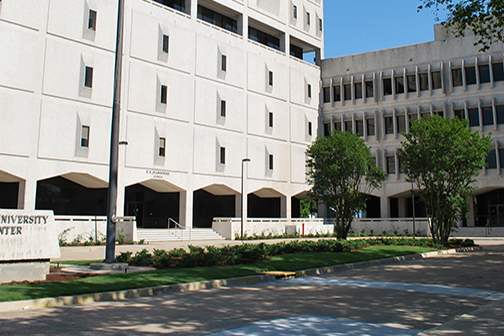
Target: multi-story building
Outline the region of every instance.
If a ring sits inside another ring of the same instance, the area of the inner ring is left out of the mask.
[[[504,45],[495,43],[489,51],[482,53],[472,44],[476,41],[474,37],[454,38],[438,25],[435,29],[436,40],[431,42],[329,59],[322,61],[321,119],[320,128],[322,135],[327,135],[336,129],[353,132],[364,138],[379,166],[389,175],[382,188],[374,191],[369,200],[365,216],[372,218],[412,217],[413,211],[411,190],[416,187],[405,181],[403,168],[398,160],[397,151],[404,136],[400,133],[409,131],[410,121],[436,114],[446,117],[457,117],[469,120],[469,125],[473,130],[492,135],[493,148],[488,157],[488,167],[482,169],[475,185],[476,189],[474,199],[468,200],[470,209],[469,218],[461,225],[474,226],[504,226],[504,181],[501,176],[504,168],[504,82],[503,59]],[[425,209],[421,203],[415,202],[416,217],[426,217]]]
[[[319,100],[320,64],[323,57],[323,0],[125,0],[123,71],[121,101],[119,166],[118,215],[136,215],[138,227],[166,227],[169,217],[187,227],[210,227],[213,217],[238,217],[241,210],[241,174],[244,167],[249,217],[297,217],[299,212],[299,201],[309,188],[305,183],[305,149],[317,135]],[[117,0],[1,0],[0,5],[0,182],[0,208],[23,209],[51,209],[58,215],[105,215],[106,207],[117,16]],[[303,61],[310,56],[315,62]]]

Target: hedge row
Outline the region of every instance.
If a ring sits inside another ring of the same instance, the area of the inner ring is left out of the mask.
[[[393,245],[426,246],[438,248],[444,247],[434,245],[431,239],[410,239],[406,238],[392,239],[380,239],[344,240],[334,240],[330,239],[314,241],[306,241],[294,240],[287,243],[283,242],[272,244],[259,243],[255,244],[226,245],[221,247],[209,246],[205,248],[189,245],[189,252],[181,248],[176,248],[169,251],[155,248],[151,254],[145,248],[134,255],[130,252],[122,252],[116,259],[121,262],[126,262],[133,266],[152,266],[158,268],[211,266],[244,264],[256,262],[275,255],[297,253],[324,252],[346,252],[366,247],[370,245]],[[475,244],[471,239],[450,241],[451,244],[459,246],[471,246]]]

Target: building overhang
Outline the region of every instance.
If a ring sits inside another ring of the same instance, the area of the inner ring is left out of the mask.
[[[5,183],[10,183],[23,181],[24,179],[21,178],[12,174],[0,170],[0,182]]]
[[[240,192],[226,185],[222,184],[212,184],[202,188],[201,189],[215,196],[226,196],[240,194]]]
[[[261,188],[251,193],[261,198],[280,198],[285,197],[285,195],[276,190],[272,188]]]
[[[70,181],[80,185],[87,188],[93,189],[108,188],[108,182],[87,173],[73,172],[69,172],[60,176]]]
[[[139,184],[143,186],[159,193],[166,193],[179,192],[184,191],[184,189],[178,186],[163,179],[149,179],[144,181],[139,183]]]

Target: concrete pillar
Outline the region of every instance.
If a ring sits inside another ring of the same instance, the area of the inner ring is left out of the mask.
[[[388,218],[390,217],[389,212],[389,200],[387,196],[382,196],[380,197],[381,211],[381,218]]]
[[[116,205],[117,203],[116,216],[120,217],[124,216],[125,204],[125,188],[124,184],[120,183],[118,183],[117,190],[117,198]]]
[[[37,180],[22,180],[19,182],[18,201],[18,209],[31,210],[35,210],[36,200]]]
[[[287,218],[288,214],[288,210],[290,210],[290,206],[289,206],[287,201],[287,197],[280,197],[281,206],[281,210],[280,217],[283,218]],[[290,219],[290,216],[289,217]]]
[[[398,206],[399,218],[403,218],[407,217],[406,215],[406,211],[407,199],[405,198],[399,198],[398,201]]]
[[[242,197],[240,194],[236,194],[235,197],[235,217],[238,218],[241,216],[242,201]]]
[[[475,215],[476,217],[474,206],[474,201],[472,197],[467,200],[468,204],[468,209],[467,226],[470,227],[474,227],[475,225]]]
[[[189,228],[193,228],[193,193],[192,189],[187,191],[180,191],[180,203],[179,207],[180,217],[180,223],[179,223],[182,227]]]

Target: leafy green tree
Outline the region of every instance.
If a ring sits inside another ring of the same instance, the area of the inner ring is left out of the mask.
[[[456,36],[464,36],[466,31],[469,30],[473,32],[477,38],[475,45],[479,46],[481,51],[488,50],[492,44],[498,41],[504,42],[504,37],[502,30],[504,27],[504,0],[421,0],[422,4],[417,8],[420,10],[426,8],[433,9],[436,14],[436,19],[439,19],[439,13],[447,13],[447,17],[441,20],[443,25],[453,31]]]
[[[325,205],[334,211],[336,215],[334,229],[338,238],[346,239],[349,230],[356,213],[365,209],[366,194],[370,194],[373,189],[381,187],[381,182],[385,180],[386,176],[382,169],[375,166],[372,161],[370,150],[366,145],[364,140],[353,134],[338,130],[330,136],[318,138],[306,151],[308,168],[307,181],[312,187],[311,193],[312,198],[322,201]]]
[[[311,214],[317,212],[317,203],[315,200],[311,199],[301,199],[300,202],[300,217],[303,218],[309,218]]]
[[[467,210],[467,199],[472,195],[474,188],[472,184],[479,173],[479,169],[484,165],[490,149],[490,136],[481,135],[476,131],[472,131],[468,126],[468,121],[455,118],[447,119],[434,115],[427,120],[420,119],[413,122],[409,133],[404,134],[406,140],[401,142],[402,146],[399,150],[399,160],[404,166],[408,182],[413,182],[420,191],[415,192],[425,204],[428,215],[431,216],[430,229],[433,238],[436,243],[447,245],[449,236],[458,221],[465,217]]]

